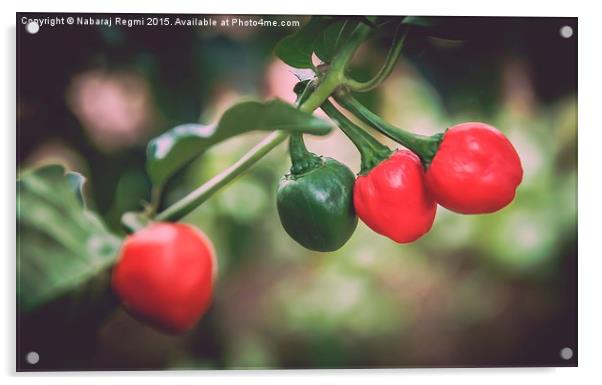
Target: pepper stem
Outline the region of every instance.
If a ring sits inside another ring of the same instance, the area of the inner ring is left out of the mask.
[[[351,112],[360,119],[378,131],[409,149],[418,155],[422,162],[424,167],[428,168],[437,151],[445,133],[441,133],[430,136],[418,135],[396,127],[386,122],[380,117],[368,109],[347,92],[340,92],[335,95],[335,100],[343,107]]]
[[[359,92],[366,92],[372,90],[380,85],[392,72],[399,58],[408,32],[407,28],[404,33],[403,25],[399,24],[392,44],[385,60],[385,62],[376,75],[368,81],[364,82],[359,82],[349,78],[346,79],[345,84],[354,91]]]
[[[290,170],[291,174],[296,175],[302,174],[316,167],[322,163],[321,158],[315,154],[310,152],[306,147],[301,133],[293,133],[289,139],[289,149],[292,165]]]
[[[290,170],[291,174],[296,175],[302,174],[314,168],[322,163],[322,161],[320,157],[308,151],[304,142],[302,133],[292,133],[289,139],[289,152],[291,159],[292,165]],[[317,87],[317,81],[314,79],[297,82],[294,88],[297,98],[295,103],[297,107],[303,104],[306,99],[314,92]]]
[[[340,128],[358,149],[361,155],[361,166],[360,175],[365,174],[381,162],[389,157],[392,151],[386,146],[378,141],[365,131],[356,125],[346,117],[333,105],[329,101],[325,101],[320,107],[329,117],[335,121]]]

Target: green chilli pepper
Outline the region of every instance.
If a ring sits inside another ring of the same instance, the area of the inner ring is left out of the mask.
[[[353,207],[353,189],[355,177],[352,171],[343,164],[331,158],[320,157],[310,152],[305,148],[301,134],[293,134],[290,139],[290,152],[293,165],[289,174],[285,175],[280,182],[277,193],[277,207],[281,222],[287,233],[297,242],[308,249],[325,252],[337,250],[344,245],[353,233],[357,225],[358,220]]]

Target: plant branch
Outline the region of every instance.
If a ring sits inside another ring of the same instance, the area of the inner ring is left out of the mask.
[[[269,135],[244,155],[236,162],[184,197],[157,215],[154,219],[160,221],[169,220],[173,221],[181,218],[193,210],[217,191],[248,169],[259,160],[287,138],[287,133],[282,131],[278,131]]]
[[[154,219],[161,221],[177,221],[193,210],[224,186],[247,170],[255,163],[287,138],[288,134],[282,131],[278,131],[269,135],[254,147],[235,163],[157,215]],[[320,81],[314,92],[299,106],[299,110],[309,113],[320,107],[336,90],[343,83],[345,78],[344,73],[360,44],[368,38],[372,30],[368,25],[359,24],[354,31],[350,39],[333,60],[328,71]]]
[[[328,70],[322,79],[321,78],[317,88],[302,104],[299,109],[306,112],[311,112],[318,108],[337,88],[345,82],[345,72],[359,45],[368,38],[372,30],[369,26],[361,23],[356,28],[352,34],[348,42],[341,50],[333,60]]]
[[[377,74],[370,80],[365,82],[360,82],[350,78],[345,79],[345,85],[354,91],[361,92],[367,92],[379,86],[392,72],[399,58],[409,30],[406,29],[405,33],[402,33],[403,27],[400,25],[397,30],[393,43],[388,53],[384,63]]]
[[[163,185],[154,185],[151,190],[151,194],[150,203],[148,207],[148,215],[151,216],[155,215],[160,205],[161,196],[163,188]]]

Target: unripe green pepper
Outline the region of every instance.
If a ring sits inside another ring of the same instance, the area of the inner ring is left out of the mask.
[[[292,171],[281,179],[277,192],[277,207],[281,222],[285,230],[293,239],[306,248],[317,251],[325,252],[337,250],[344,245],[353,233],[357,225],[358,220],[353,207],[353,189],[355,177],[352,171],[343,164],[331,158],[318,157],[305,149],[300,135],[292,135],[291,140],[291,157],[293,161]]]

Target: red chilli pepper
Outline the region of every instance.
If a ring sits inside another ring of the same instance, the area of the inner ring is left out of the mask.
[[[362,120],[390,138],[410,149],[419,156],[427,171],[425,178],[430,195],[441,205],[455,212],[466,214],[490,213],[502,209],[514,199],[517,187],[522,181],[523,172],[519,156],[510,141],[497,129],[484,123],[470,122],[457,125],[448,129],[445,133],[426,136],[414,134],[390,125],[365,107],[350,95],[344,93],[336,96],[336,100]]]
[[[519,156],[510,141],[498,129],[483,123],[470,122],[457,125],[447,130],[426,173],[426,183],[431,194],[439,204],[453,211],[465,214],[491,213],[501,209],[510,203],[514,198],[516,190],[522,180],[523,172]]]
[[[374,231],[399,243],[413,242],[429,231],[434,221],[437,205],[427,192],[424,176],[424,169],[418,156],[408,150],[392,151],[348,119],[329,102],[325,102],[321,107],[338,125],[357,147],[361,154],[361,171],[354,184],[354,208],[359,218]]]
[[[164,331],[175,333],[181,333],[193,327],[208,307],[211,301],[216,262],[211,241],[199,230],[186,224],[156,223],[129,236],[123,244],[118,262],[112,274],[112,286],[123,302],[125,307],[135,316]]]
[[[376,232],[390,238],[399,243],[413,242],[429,231],[433,224],[436,212],[436,203],[429,195],[424,183],[424,171],[419,158],[409,150],[398,150],[392,154],[390,158],[383,161],[365,175],[358,176],[354,189],[354,204],[356,212],[363,222]]]

